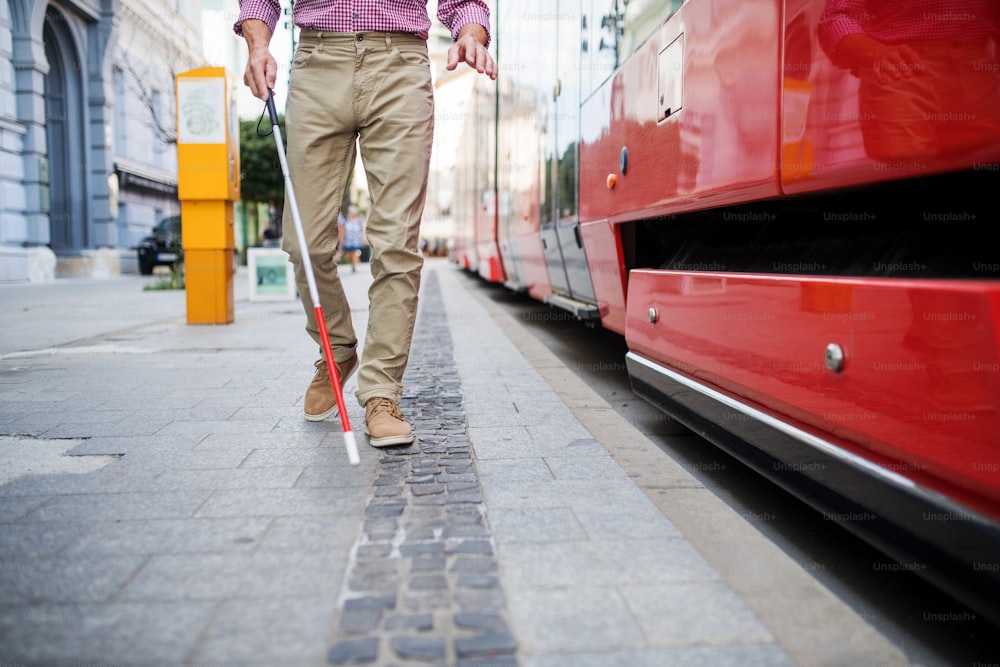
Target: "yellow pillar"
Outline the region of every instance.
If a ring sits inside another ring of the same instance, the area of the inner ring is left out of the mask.
[[[192,324],[228,324],[234,321],[233,289],[234,255],[234,202],[239,199],[239,136],[233,95],[225,68],[205,67],[179,74],[176,79],[177,95],[178,194],[181,204],[187,310],[187,323]]]

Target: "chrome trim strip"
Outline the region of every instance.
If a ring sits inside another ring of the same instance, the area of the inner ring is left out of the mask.
[[[880,478],[887,483],[916,495],[922,496],[926,501],[938,505],[956,508],[953,513],[967,520],[975,520],[991,527],[997,526],[995,521],[977,511],[960,504],[950,498],[850,452],[846,451],[823,439],[788,424],[772,416],[643,357],[629,350],[625,358],[677,383],[685,386],[732,409],[742,413],[781,433],[818,450],[849,465],[859,468]]]
[[[544,303],[561,308],[573,314],[581,320],[587,320],[596,319],[600,316],[598,307],[592,304],[554,293],[547,295],[544,299]]]

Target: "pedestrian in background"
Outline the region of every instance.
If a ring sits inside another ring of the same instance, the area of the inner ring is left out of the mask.
[[[278,247],[280,244],[281,236],[275,221],[270,220],[262,231],[261,234],[261,245],[264,247]]]
[[[369,322],[359,372],[357,399],[365,408],[365,428],[374,447],[412,443],[412,431],[398,407],[411,344],[423,258],[418,247],[420,223],[424,206],[434,123],[434,101],[426,39],[431,25],[425,0],[372,1],[300,0],[293,5],[293,21],[300,28],[299,45],[294,56],[285,111],[289,173],[296,192],[308,194],[298,203],[339,376],[344,384],[358,367],[357,340],[334,258],[338,235],[337,215],[359,148],[364,163],[371,201],[366,233],[372,250],[372,285],[369,291]],[[447,53],[447,70],[455,70],[462,61],[495,80],[497,71],[489,51],[489,9],[483,0],[439,0],[437,17],[451,32],[453,42]],[[269,51],[269,42],[282,12],[279,0],[240,0],[240,14],[233,29],[247,41],[249,57],[244,80],[255,96],[265,101],[276,83],[277,63]],[[319,421],[336,412],[336,402],[322,352],[304,399],[305,419]],[[284,235],[283,248],[290,254],[307,319],[307,332],[319,343],[319,334],[295,235]],[[286,202],[285,219],[292,217]]]
[[[348,209],[347,217],[339,221],[339,232],[343,251],[348,258],[353,272],[356,272],[360,260],[362,248],[367,244],[364,228],[364,221],[359,215],[359,209],[352,204]]]

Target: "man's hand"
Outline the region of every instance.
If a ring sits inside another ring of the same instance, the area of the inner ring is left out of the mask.
[[[248,61],[244,76],[244,82],[251,90],[254,96],[264,101],[268,100],[269,92],[275,86],[277,71],[277,62],[270,53],[268,47],[271,36],[271,31],[267,24],[262,21],[254,19],[248,19],[242,23],[241,28],[248,47]]]
[[[483,26],[473,23],[469,23],[462,27],[455,43],[448,50],[446,69],[455,70],[460,62],[464,61],[480,73],[484,73],[495,81],[497,77],[497,67],[492,57],[486,48],[487,34]]]
[[[861,34],[851,34],[844,37],[837,45],[837,58],[850,68],[860,73],[865,70],[871,70],[880,85],[906,78],[912,77],[914,73],[924,67],[920,57],[915,50],[906,44],[888,45]]]

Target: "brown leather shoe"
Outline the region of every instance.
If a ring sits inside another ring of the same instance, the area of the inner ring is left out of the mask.
[[[384,447],[396,445],[406,445],[412,443],[413,437],[411,429],[404,419],[397,403],[388,398],[380,397],[375,397],[366,402],[366,413],[364,430],[370,437],[370,444],[374,447]]]
[[[322,358],[315,363],[316,371],[313,378],[306,391],[304,401],[304,416],[307,421],[321,421],[333,414],[337,413],[337,404],[325,358]],[[358,359],[356,354],[346,360],[336,364],[342,390],[358,367]]]

